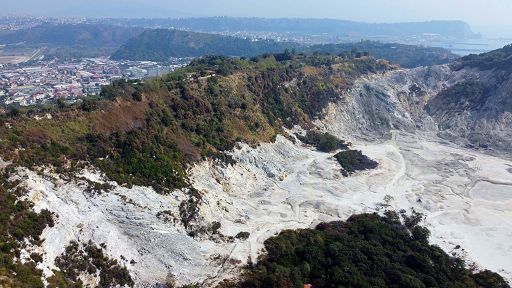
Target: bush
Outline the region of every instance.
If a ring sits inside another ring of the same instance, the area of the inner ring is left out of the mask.
[[[250,234],[249,232],[239,232],[235,237],[235,238],[243,240],[245,240],[249,238]]]
[[[352,173],[363,170],[374,169],[379,166],[377,162],[369,158],[360,151],[356,150],[348,150],[337,153],[334,157],[339,162],[342,167],[342,175],[347,176]]]
[[[298,139],[305,143],[316,147],[319,151],[324,152],[331,152],[340,149],[347,149],[348,145],[343,141],[332,135],[328,133],[323,133],[315,131],[309,130],[311,131],[307,131],[306,135],[302,136],[298,135]]]
[[[288,230],[265,241],[265,248],[268,253],[261,258],[256,266],[247,268],[242,280],[236,287],[301,287],[305,284],[311,284],[315,287],[369,287],[471,287],[475,288],[510,287],[500,275],[487,271],[475,274],[464,268],[464,262],[445,253],[439,247],[430,245],[424,241],[415,239],[411,235],[411,229],[424,228],[419,226],[406,227],[400,223],[396,213],[386,213],[392,217],[382,217],[376,214],[354,215],[344,222],[321,223],[314,229],[306,229],[294,231]]]
[[[82,283],[78,276],[83,273],[91,275],[99,274],[99,283],[98,287],[110,287],[123,286],[133,287],[134,283],[126,267],[122,266],[115,260],[109,258],[103,254],[103,250],[95,245],[91,242],[81,245],[75,242],[71,242],[64,254],[56,258],[55,262],[57,267],[61,270],[64,279],[73,286],[81,287]],[[62,279],[52,279],[56,282],[62,282]]]
[[[16,187],[18,183],[9,181],[9,174],[3,170],[0,174],[0,287],[44,287],[42,280],[41,282],[42,271],[36,268],[36,263],[41,261],[40,255],[36,254],[30,255],[31,260],[24,263],[19,262],[20,251],[20,246],[18,241],[23,242],[25,239],[31,242],[37,242],[43,230],[48,226],[53,226],[53,220],[52,215],[48,210],[44,210],[40,213],[36,213],[31,210],[33,204],[25,200],[19,200],[19,196],[24,192]]]

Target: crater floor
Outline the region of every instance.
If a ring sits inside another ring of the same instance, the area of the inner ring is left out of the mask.
[[[95,194],[86,191],[80,182],[67,182],[59,178],[43,177],[31,171],[20,169],[19,174],[30,193],[28,197],[36,203],[35,209],[49,209],[58,215],[57,224],[43,232],[44,243],[39,251],[44,253],[44,261],[40,266],[50,275],[54,260],[71,240],[87,241],[92,240],[98,244],[105,243],[108,255],[121,260],[128,267],[139,287],[164,281],[172,276],[182,283],[191,282],[214,283],[223,277],[236,275],[238,267],[249,260],[255,261],[263,246],[264,240],[284,229],[310,228],[322,221],[343,220],[355,213],[382,211],[386,209],[413,209],[426,215],[425,225],[432,231],[431,241],[450,253],[455,253],[482,268],[494,270],[512,281],[512,198],[512,162],[416,135],[395,131],[391,140],[380,144],[356,142],[354,147],[380,163],[378,169],[343,177],[332,153],[321,153],[297,141],[293,142],[279,135],[275,142],[262,144],[255,148],[242,144],[230,153],[238,162],[234,165],[222,165],[207,160],[191,168],[193,185],[204,194],[200,212],[206,222],[220,221],[221,225],[220,233],[232,237],[241,232],[250,232],[250,238],[229,243],[188,237],[180,225],[156,215],[162,211],[177,214],[179,203],[186,197],[180,192],[167,196],[159,195],[149,188],[135,187],[130,189],[118,186],[110,192]],[[94,181],[101,181],[100,174],[84,171],[83,176]]]

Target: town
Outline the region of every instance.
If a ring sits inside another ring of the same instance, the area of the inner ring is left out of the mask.
[[[115,79],[142,79],[159,76],[172,71],[189,63],[191,59],[187,58],[180,58],[172,59],[164,64],[146,61],[114,61],[102,56],[102,58],[86,58],[72,61],[40,60],[31,63],[12,65],[0,65],[0,105],[25,106],[37,104],[42,104],[60,99],[67,102],[73,102],[82,97],[99,95],[102,86],[110,84]]]

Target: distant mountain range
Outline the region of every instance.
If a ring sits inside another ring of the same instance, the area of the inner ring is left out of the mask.
[[[134,60],[165,61],[172,57],[197,57],[207,55],[240,56],[250,57],[267,53],[279,53],[287,49],[299,52],[341,54],[354,50],[370,52],[373,57],[386,59],[405,67],[413,67],[447,63],[457,57],[445,49],[396,44],[385,44],[373,41],[359,41],[355,43],[308,45],[302,43],[271,40],[266,40],[229,36],[211,33],[196,32],[172,29],[150,29],[141,26],[166,26],[173,25],[194,30],[225,31],[232,29],[238,31],[252,31],[268,29],[278,31],[289,28],[298,33],[319,33],[324,30],[333,33],[342,33],[350,30],[369,35],[378,30],[384,33],[391,31],[398,35],[405,35],[422,31],[443,32],[447,35],[473,35],[468,26],[461,22],[439,22],[388,24],[368,24],[335,20],[323,20],[232,18],[197,18],[187,19],[103,20],[99,23],[79,24],[56,24],[48,23],[35,27],[0,35],[0,44],[9,44],[28,47],[46,47],[44,55],[62,58],[72,58],[106,56],[111,55],[114,60]],[[238,35],[237,33],[225,33],[227,34]]]
[[[215,17],[201,18],[161,19],[116,19],[98,20],[105,23],[144,27],[154,27],[184,29],[203,32],[235,32],[239,31],[250,32],[266,32],[283,33],[289,35],[307,35],[324,34],[337,37],[361,38],[377,37],[400,38],[430,34],[437,34],[445,38],[458,39],[465,39],[479,37],[477,33],[473,32],[467,23],[460,21],[441,21],[394,23],[369,23],[329,19],[289,19],[285,18],[279,19],[253,18]]]

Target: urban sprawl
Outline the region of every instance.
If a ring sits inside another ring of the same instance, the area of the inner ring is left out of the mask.
[[[55,60],[46,61],[42,60],[29,65],[0,65],[0,104],[25,106],[44,103],[60,99],[71,102],[85,96],[99,95],[102,86],[110,84],[115,79],[141,79],[158,76],[171,71],[188,63],[190,59],[175,59],[170,63],[162,64],[154,62],[114,61],[107,58],[88,58],[69,62],[63,62]]]

